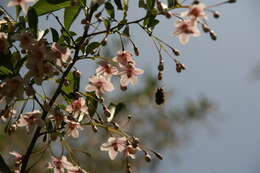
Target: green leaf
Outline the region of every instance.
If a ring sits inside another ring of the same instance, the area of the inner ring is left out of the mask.
[[[155,5],[155,0],[147,0],[147,8],[149,9],[153,9]]]
[[[2,80],[6,78],[7,77],[9,77],[13,75],[13,72],[9,69],[4,66],[0,66],[0,80]]]
[[[27,18],[29,27],[32,33],[34,34],[35,38],[37,38],[38,21],[38,16],[36,10],[34,8],[30,8],[28,11]]]
[[[80,83],[80,77],[76,76],[73,72],[69,72],[69,73],[66,78],[67,82],[67,83],[63,85],[61,90],[62,95],[65,99],[68,104],[69,104],[75,99],[75,95],[74,93],[79,91]]]
[[[53,42],[58,42],[59,38],[59,34],[58,33],[54,28],[50,28],[52,35]]]
[[[88,111],[91,117],[93,117],[95,113],[98,106],[98,99],[95,93],[96,92],[87,92],[85,93],[86,99],[86,103],[88,107]]]
[[[34,5],[33,6],[33,7],[36,11],[39,16],[55,11],[59,10],[63,8],[67,7],[71,5],[70,2],[70,0],[40,0]]]
[[[107,12],[110,16],[112,18],[116,17],[115,16],[114,9],[113,5],[109,2],[106,2],[105,4],[105,8]]]
[[[139,0],[139,8],[145,8],[146,10],[147,6],[144,0]]]
[[[116,5],[118,6],[116,7],[120,10],[123,10],[123,6],[122,5],[121,0],[114,0]]]
[[[176,8],[181,7],[181,4],[177,1],[179,0],[168,0],[168,8]]]
[[[91,52],[95,49],[97,48],[102,44],[98,42],[93,42],[89,44],[86,49],[86,54],[92,53]]]
[[[16,6],[16,18],[18,18],[21,11],[21,6],[17,5],[19,6]]]
[[[65,8],[64,17],[64,25],[65,29],[69,30],[69,29],[73,22],[79,14],[81,10],[81,6],[79,3],[79,5],[67,7]]]
[[[110,22],[110,20],[106,19],[104,20],[104,24],[107,30],[109,30],[111,25]]]

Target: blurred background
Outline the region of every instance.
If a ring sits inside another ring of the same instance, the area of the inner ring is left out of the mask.
[[[178,39],[172,36],[175,18],[168,20],[161,16],[159,25],[154,33],[163,40],[169,43],[181,51],[180,61],[186,65],[187,69],[179,74],[175,70],[175,63],[168,57],[164,57],[165,69],[163,82],[157,83],[157,66],[159,61],[158,54],[151,40],[138,26],[131,26],[131,34],[132,38],[141,50],[140,55],[136,59],[138,66],[145,70],[145,74],[140,79],[137,88],[132,87],[126,92],[114,92],[107,97],[118,103],[127,99],[128,110],[123,111],[118,118],[119,122],[122,115],[124,120],[127,113],[132,112],[133,120],[126,127],[132,132],[143,139],[144,144],[161,152],[165,159],[159,162],[155,161],[151,164],[138,162],[144,159],[140,156],[135,168],[139,172],[169,172],[186,173],[190,172],[199,173],[243,173],[247,172],[254,173],[259,173],[260,169],[259,163],[260,159],[260,135],[258,135],[260,118],[259,114],[260,108],[258,101],[260,97],[259,89],[260,85],[260,66],[259,51],[260,39],[259,0],[247,1],[239,0],[236,4],[217,7],[216,10],[221,13],[221,17],[217,20],[212,17],[208,20],[209,25],[217,34],[219,39],[215,42],[207,35],[203,34],[198,38],[191,38],[190,42],[184,46],[179,44]],[[118,164],[108,160],[106,153],[100,153],[99,148],[103,138],[94,139],[89,132],[90,128],[86,130],[89,136],[79,141],[72,141],[78,147],[95,146],[96,158],[84,158],[87,156],[79,156],[82,160],[86,160],[87,166],[83,167],[94,172],[120,172],[117,166],[122,164],[118,159]],[[81,62],[76,65],[82,70],[82,81],[81,86],[83,90],[88,82],[87,78],[93,74],[96,67],[95,62]],[[10,138],[1,132],[1,140],[0,144],[1,150],[4,154],[15,149],[15,137]],[[157,87],[162,87],[166,93],[166,103],[162,106],[156,106],[154,102],[154,95]],[[110,47],[106,50],[114,55],[116,50],[120,48],[114,38],[110,39]],[[142,10],[130,11],[130,20],[139,18],[144,15]],[[50,19],[41,25],[42,29],[49,24],[57,27],[55,20]],[[80,19],[73,24],[72,31],[81,32],[79,26]],[[216,0],[204,0],[203,2],[208,5],[220,2]],[[8,147],[3,143],[4,139],[9,139],[13,142]],[[130,6],[134,6],[135,2],[130,0]],[[99,167],[97,163],[102,163],[103,167]],[[23,143],[28,145],[24,138]],[[4,0],[1,4],[7,4]],[[20,151],[24,150],[20,145]],[[133,49],[129,46],[129,50]]]

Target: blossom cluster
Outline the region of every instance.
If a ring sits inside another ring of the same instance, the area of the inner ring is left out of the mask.
[[[201,20],[205,20],[209,18],[205,12],[206,7],[204,4],[200,3],[198,3],[190,6],[188,11],[182,12],[180,16],[183,18],[189,18],[176,21],[175,26],[176,26],[176,30],[173,34],[173,35],[178,36],[181,43],[184,44],[188,43],[189,39],[190,35],[191,36],[197,37],[200,36],[200,32],[198,28],[198,22],[199,24],[201,18]]]
[[[90,92],[95,91],[96,95],[100,97],[106,92],[111,92],[114,88],[113,83],[112,85],[111,80],[112,76],[116,76],[119,75],[120,77],[120,83],[121,89],[126,90],[128,85],[130,84],[134,85],[136,84],[138,79],[138,75],[144,74],[143,70],[136,67],[135,66],[136,63],[133,58],[133,54],[131,52],[127,51],[119,51],[116,57],[115,57],[111,60],[105,60],[98,62],[99,66],[96,70],[96,74],[90,78],[89,77],[90,84],[86,86],[86,91]]]

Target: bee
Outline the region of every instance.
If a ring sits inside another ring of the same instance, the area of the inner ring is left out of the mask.
[[[160,105],[164,103],[165,101],[165,96],[163,88],[158,88],[155,94],[155,100],[156,104]]]

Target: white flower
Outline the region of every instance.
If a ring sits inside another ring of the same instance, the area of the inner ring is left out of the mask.
[[[26,127],[26,128],[28,132],[32,129],[37,125],[39,126],[43,126],[44,123],[42,119],[41,118],[41,114],[43,113],[38,110],[34,110],[33,112],[29,112],[21,115],[20,119],[18,120],[17,125],[19,127]]]
[[[195,23],[190,20],[180,20],[176,21],[176,30],[173,34],[176,36],[178,36],[181,43],[184,44],[188,43],[190,35],[196,37],[200,36],[200,32],[197,27],[197,23],[195,21]]]
[[[66,111],[70,112],[68,113],[73,113],[74,116],[73,117],[77,119],[79,120],[77,121],[81,121],[83,118],[84,114],[88,114],[88,108],[85,103],[85,99],[82,97],[78,98],[78,99],[73,101],[71,104],[66,107]]]
[[[71,51],[69,48],[64,48],[59,45],[59,44],[54,42],[52,45],[51,50],[51,55],[55,62],[58,66],[66,66],[67,63],[70,62],[71,58],[70,59]]]
[[[105,92],[111,92],[114,88],[113,84],[109,81],[111,80],[106,78],[105,77],[101,75],[99,76],[93,76],[90,78],[89,79],[90,83],[87,85],[85,89],[90,92],[95,91],[95,92],[98,97],[102,96]]]
[[[103,75],[109,78],[113,77],[111,76],[113,75],[117,75],[118,73],[118,72],[117,68],[108,62],[106,61],[101,61],[97,63],[100,65],[96,70],[96,75]]]
[[[102,144],[100,148],[102,152],[103,151],[108,151],[108,154],[111,160],[114,160],[118,153],[119,152],[121,152],[125,150],[126,146],[126,141],[127,141],[126,137],[117,138],[113,137],[110,137],[106,143]]]
[[[52,158],[51,162],[48,163],[48,167],[46,168],[53,169],[54,171],[54,173],[64,173],[65,171],[65,169],[70,170],[75,170],[78,168],[74,166],[73,165],[73,164],[67,160],[68,159],[64,156],[61,157],[63,158],[58,158],[51,156],[51,160]]]
[[[27,13],[28,9],[28,7],[27,3],[36,1],[34,0],[11,0],[7,5],[8,7],[13,6],[20,6],[25,13]]]
[[[129,65],[123,66],[120,70],[119,75],[121,75],[121,77],[120,82],[121,86],[126,87],[130,82],[133,86],[134,85],[136,84],[138,79],[137,76],[142,74],[145,72],[141,69],[137,68],[133,65],[131,64],[127,64]]]
[[[79,136],[79,131],[77,130],[83,130],[83,129],[80,124],[81,123],[76,122],[71,120],[65,119],[65,121],[67,124],[65,125],[65,129],[66,133],[68,136],[72,136],[74,138],[78,138]]]

